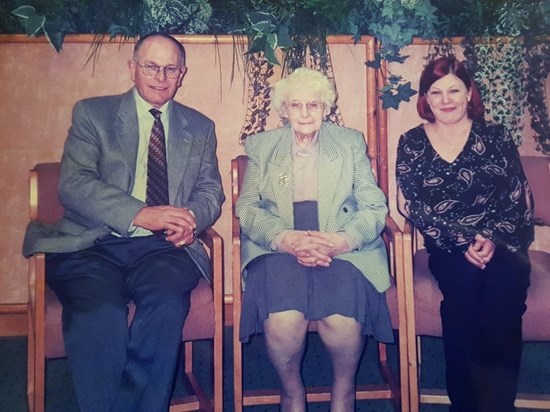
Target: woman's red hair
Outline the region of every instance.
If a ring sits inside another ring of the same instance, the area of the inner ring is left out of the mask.
[[[479,119],[484,117],[484,106],[481,97],[473,79],[464,65],[453,56],[443,57],[434,60],[427,65],[423,71],[420,78],[419,95],[417,102],[417,111],[420,117],[431,122],[435,122],[435,117],[427,101],[426,93],[434,82],[449,74],[453,74],[457,77],[462,80],[466,87],[471,92],[471,96],[467,110],[467,114],[470,119]]]

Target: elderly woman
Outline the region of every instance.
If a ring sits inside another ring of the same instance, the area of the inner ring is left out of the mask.
[[[393,339],[388,309],[383,292],[390,286],[385,246],[380,236],[384,226],[387,213],[386,198],[376,184],[366,152],[365,140],[360,132],[322,121],[335,104],[336,94],[331,82],[321,73],[311,69],[301,68],[276,83],[272,96],[274,106],[288,125],[278,129],[248,137],[245,147],[249,162],[237,208],[242,231],[242,262],[246,285],[243,302],[240,336],[246,342],[251,334],[264,332],[268,354],[281,380],[281,407],[283,411],[304,411],[306,407],[305,389],[301,378],[300,369],[309,321],[316,321],[319,334],[331,357],[334,373],[330,411],[353,411],[355,398],[355,377],[365,335],[373,335],[377,340],[389,342]]]
[[[483,118],[484,108],[474,82],[462,63],[452,56],[433,60],[421,74],[417,109],[420,117],[428,121],[402,134],[398,145],[397,170],[400,209],[422,233],[429,256],[429,267],[442,292],[441,313],[446,364],[447,388],[452,404],[451,411],[469,412],[484,411],[513,412],[522,346],[522,322],[530,272],[530,264],[527,249],[533,239],[532,198],[517,150],[508,132],[500,125],[485,122]]]

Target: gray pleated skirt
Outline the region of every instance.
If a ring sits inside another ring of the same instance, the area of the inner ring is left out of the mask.
[[[263,333],[263,325],[269,314],[289,310],[296,310],[302,312],[306,319],[313,321],[337,314],[353,318],[362,325],[362,333],[372,337],[381,342],[394,342],[389,311],[384,294],[377,291],[374,287],[354,265],[349,262],[335,258],[329,267],[318,267],[310,268],[299,264],[295,256],[285,253],[277,253],[259,256],[247,265],[246,287],[243,297],[240,331],[240,341],[248,342],[250,335]],[[295,203],[294,212],[296,230],[317,230],[317,202],[308,201]]]

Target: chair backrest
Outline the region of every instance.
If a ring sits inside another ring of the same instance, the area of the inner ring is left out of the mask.
[[[550,158],[546,156],[541,157],[533,156],[522,156],[521,161],[530,186],[533,193],[535,204],[535,209],[534,213],[535,221],[538,224],[550,226]]]
[[[32,172],[36,174],[36,180],[31,180],[31,184],[36,184],[35,188],[31,187],[31,196],[30,203],[31,207],[30,216],[31,220],[37,220],[43,223],[52,224],[60,219],[64,210],[59,200],[58,195],[57,188],[60,170],[60,162],[55,162],[51,163],[43,163],[37,164]]]
[[[232,165],[231,169],[232,187],[232,222],[233,234],[239,234],[240,229],[239,220],[236,215],[236,211],[235,209],[236,205],[242,185],[248,162],[248,157],[245,155],[240,155],[231,161]]]

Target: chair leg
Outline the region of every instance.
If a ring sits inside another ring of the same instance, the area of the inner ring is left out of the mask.
[[[28,338],[27,351],[28,349],[27,358],[27,394],[28,410],[31,412],[35,412],[35,377],[36,373],[35,366],[35,350],[34,327],[32,317],[30,314],[31,309],[31,305],[29,305],[28,312]]]
[[[46,322],[45,311],[45,257],[42,253],[33,258],[36,272],[35,281],[36,282],[34,291],[35,297],[34,307],[28,315],[34,318],[32,327],[33,331],[32,338],[33,342],[32,346],[33,352],[30,356],[33,360],[33,367],[34,377],[32,387],[34,390],[34,412],[43,412],[45,409],[45,366],[46,362],[45,353],[45,326]]]
[[[34,388],[35,392],[34,397],[34,412],[44,412],[45,408],[45,356],[37,356],[35,360],[35,371]]]
[[[238,334],[238,321],[234,320],[233,347],[233,360],[234,364],[233,369],[234,400],[234,412],[242,412],[243,406],[243,381],[242,370],[243,366],[242,351],[242,344],[239,339]]]
[[[214,339],[214,411],[223,411],[223,340],[222,333],[217,333]]]
[[[407,352],[407,346],[405,336],[401,336],[398,343],[399,351],[400,390],[401,412],[410,412],[409,376]]]
[[[418,412],[420,405],[420,394],[419,375],[421,368],[420,364],[421,358],[421,346],[420,348],[421,341],[419,336],[409,340],[411,341],[408,343],[413,347],[409,351],[410,357],[409,366],[410,364],[409,373],[409,381],[410,403],[410,412]]]

